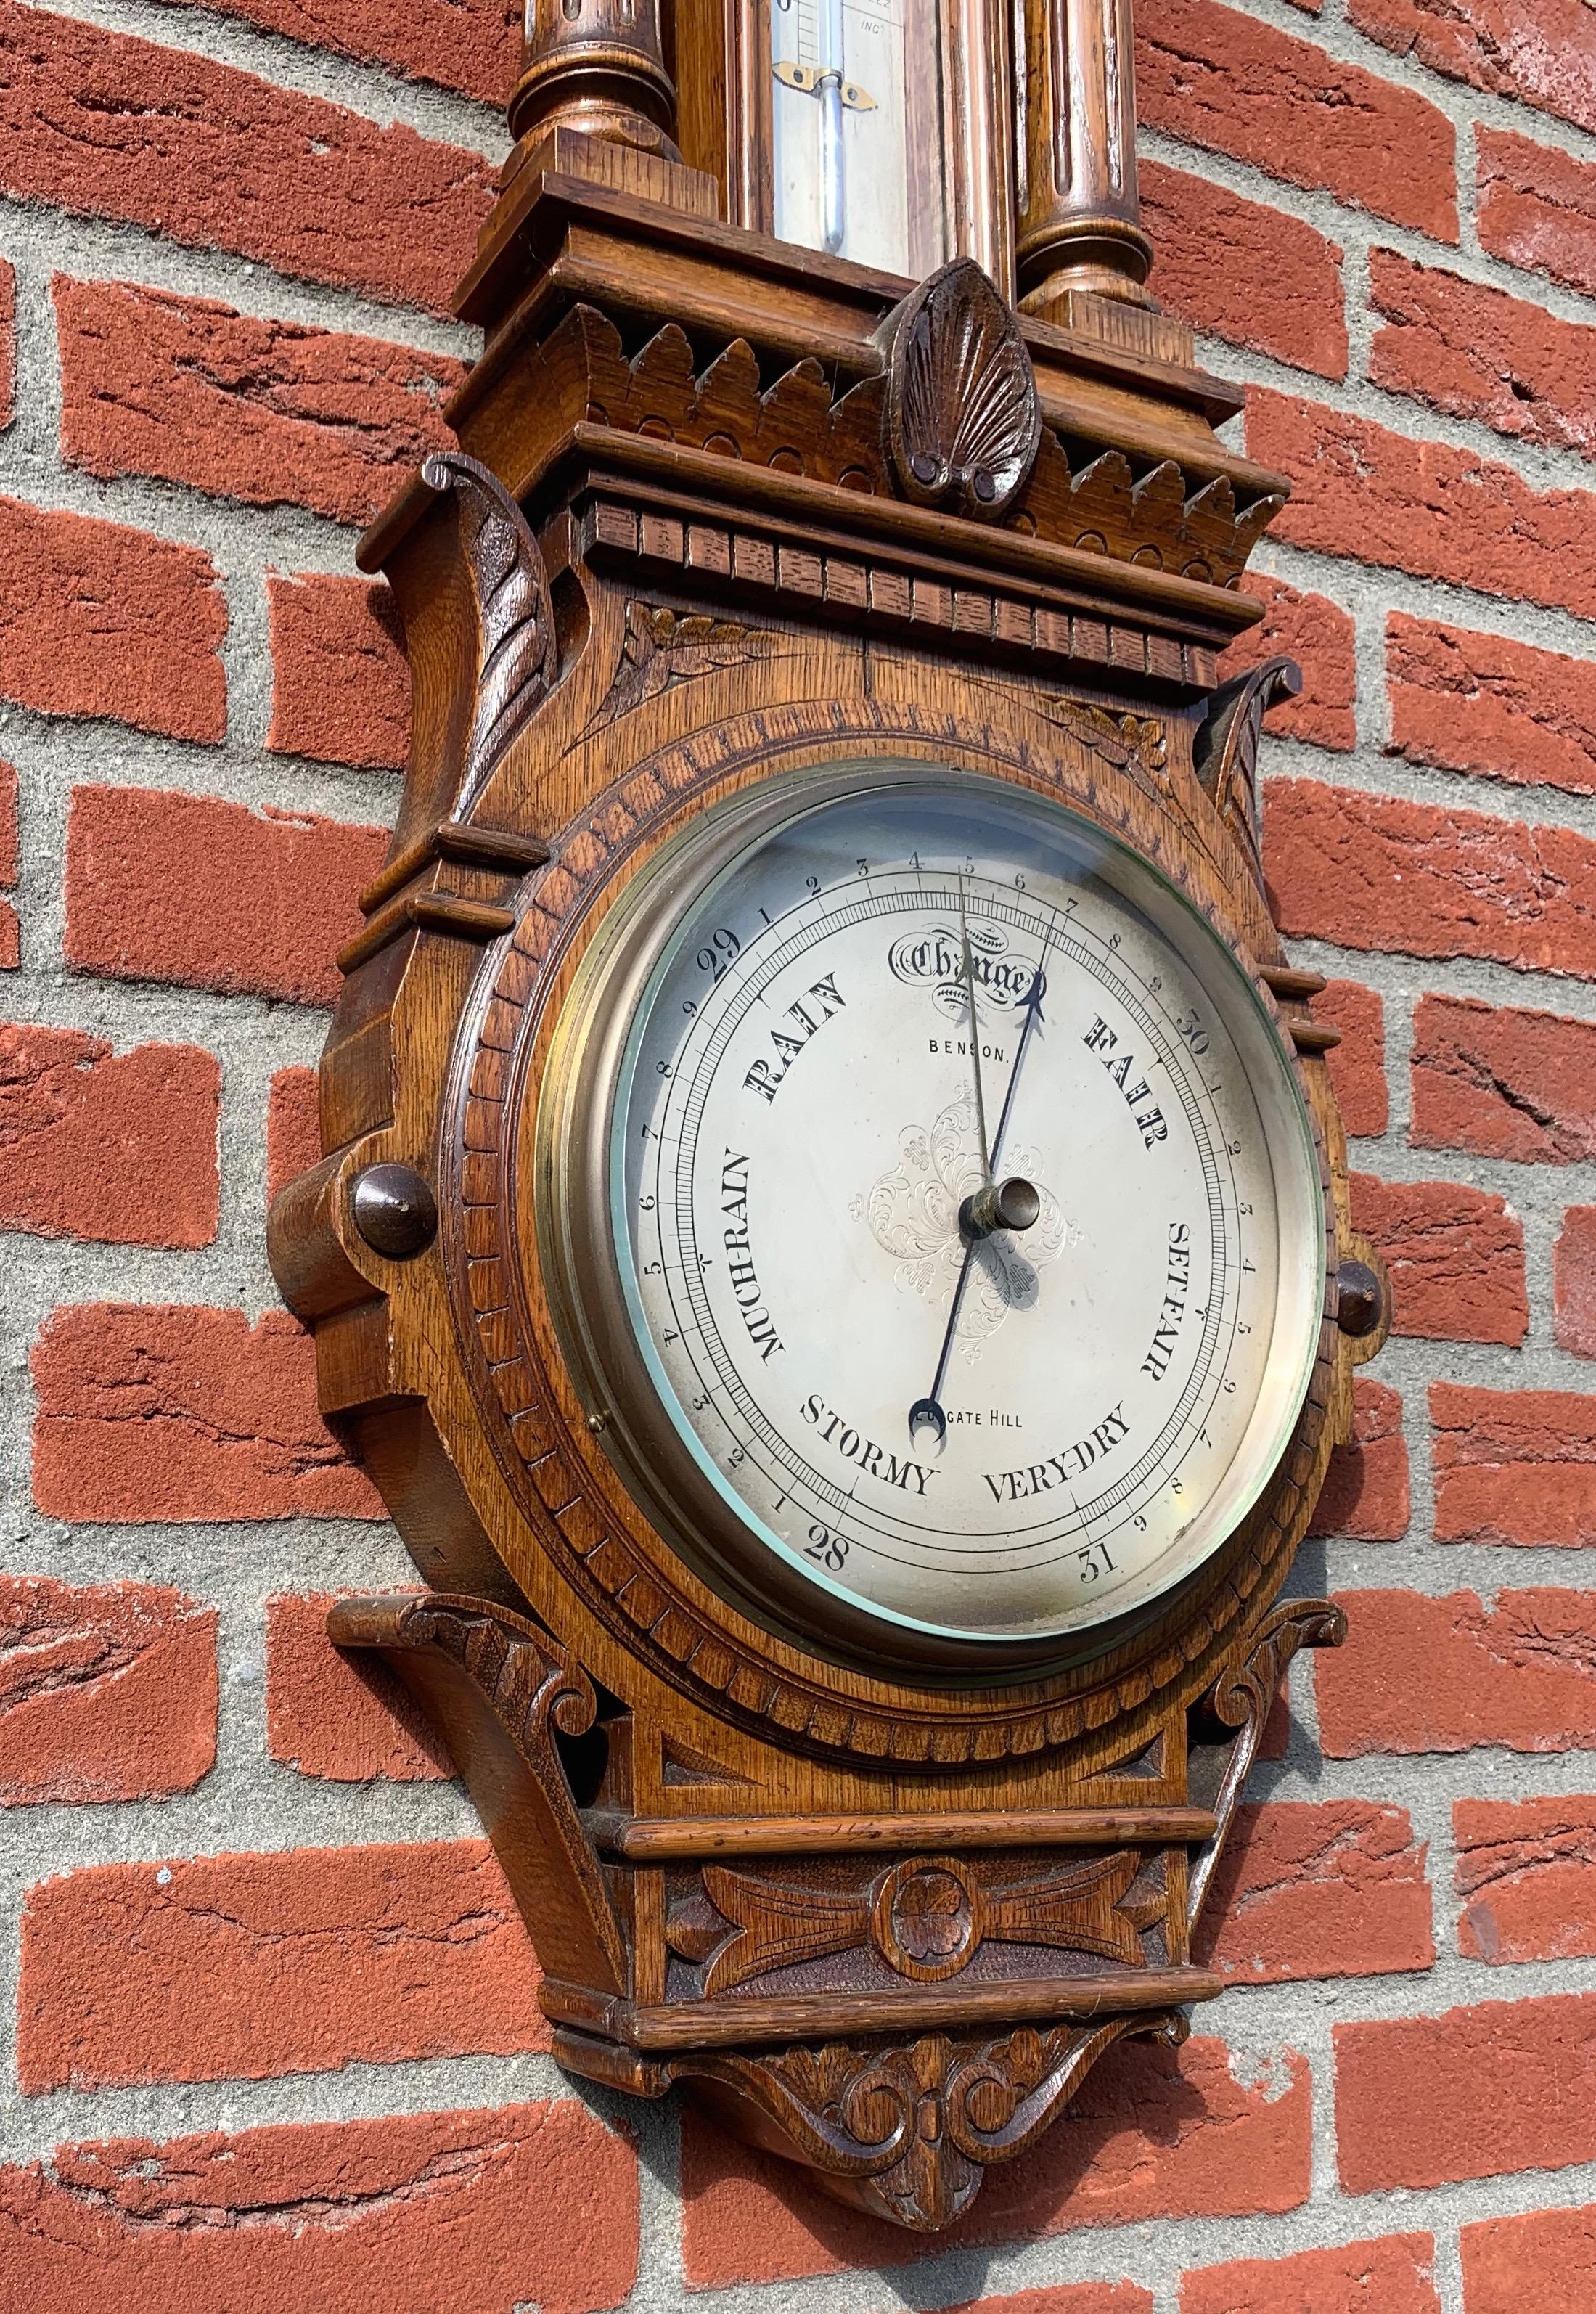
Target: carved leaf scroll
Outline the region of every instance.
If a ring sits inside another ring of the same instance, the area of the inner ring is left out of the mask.
[[[1188,1921],[1194,1927],[1208,1894],[1242,1788],[1255,1759],[1267,1718],[1291,1661],[1301,1648],[1340,1646],[1347,1636],[1345,1611],[1327,1600],[1296,1599],[1277,1606],[1260,1621],[1239,1656],[1231,1662],[1204,1699],[1203,1710],[1223,1729],[1237,1729],[1212,1805],[1219,1828],[1193,1864],[1189,1886]]]
[[[1263,882],[1261,817],[1257,768],[1263,718],[1270,707],[1301,693],[1303,679],[1294,661],[1277,656],[1250,669],[1214,691],[1194,745],[1194,763],[1199,780],[1260,886]]]
[[[1010,507],[1030,473],[1041,441],[1042,418],[1030,357],[1014,315],[976,262],[960,257],[931,276],[908,297],[890,320],[891,345],[886,420],[889,452],[900,487],[910,499],[983,519],[997,518]]]
[[[990,2166],[1010,2160],[1029,2149],[1070,2100],[1099,2055],[1121,2036],[1136,2034],[1178,2045],[1189,2028],[1177,2012],[1156,2011],[1116,2016],[1098,2024],[1069,2024],[989,2036],[929,2036],[897,2045],[834,2043],[756,2054],[705,2051],[672,2062],[671,2071],[714,2082],[741,2108],[743,2129],[768,2150],[811,2166],[829,2195],[912,2230],[929,2232],[945,2227],[969,2208]]]
[[[554,682],[556,667],[554,623],[546,570],[535,540],[516,499],[485,465],[458,451],[431,454],[421,467],[422,479],[434,490],[453,489],[457,495],[462,542],[469,567],[478,614],[478,666],[472,726],[454,820],[466,819],[491,770]]]

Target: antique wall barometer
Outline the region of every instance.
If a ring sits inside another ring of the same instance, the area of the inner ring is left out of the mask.
[[[1255,771],[1263,711],[1296,676],[1279,660],[1220,684],[1217,654],[1259,614],[1239,580],[1283,488],[1215,434],[1239,404],[1147,295],[1123,1],[780,1],[537,4],[500,196],[459,302],[488,343],[450,411],[461,448],[431,457],[362,546],[399,595],[415,681],[414,746],[391,861],[366,895],[321,1076],[324,1161],[278,1200],[271,1236],[284,1293],[317,1332],[323,1406],[379,1483],[430,1590],[336,1607],[333,1637],[383,1654],[437,1718],[526,1915],[565,2066],[647,2097],[680,2083],[839,2196],[917,2228],[940,2227],[1061,2112],[1089,2065],[1125,2033],[1177,2038],[1220,1980],[1192,1961],[1192,1930],[1285,1661],[1340,1634],[1334,1609],[1277,1596],[1386,1316],[1380,1266],[1347,1228],[1344,1145],[1310,1001],[1322,984],[1283,958],[1261,886]]]

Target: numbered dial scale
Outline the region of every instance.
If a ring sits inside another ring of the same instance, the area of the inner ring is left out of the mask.
[[[1163,1595],[1224,1543],[1274,1474],[1301,1409],[1317,1347],[1324,1291],[1324,1209],[1316,1144],[1290,1060],[1252,983],[1212,927],[1144,861],[1080,819],[1026,791],[966,775],[861,767],[837,779],[780,782],[701,821],[640,875],[587,957],[562,1020],[540,1113],[542,1251],[593,1424],[635,1498],[699,1573],[764,1619],[877,1653],[1001,1661],[1001,1651],[1080,1653],[1080,1638]]]

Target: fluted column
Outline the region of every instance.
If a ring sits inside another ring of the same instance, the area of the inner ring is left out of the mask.
[[[555,129],[570,130],[601,141],[629,146],[675,161],[680,157],[673,140],[675,92],[664,63],[659,0],[527,0],[527,28],[523,69],[507,110],[510,132],[524,146]]]
[[[1133,40],[1131,0],[1021,0],[1024,56],[1016,59],[1019,109],[1018,274],[1021,305],[1043,318],[1064,318],[1069,292],[1080,290],[1144,307],[1154,303],[1144,285],[1151,257],[1151,243],[1140,224],[1135,136]]]

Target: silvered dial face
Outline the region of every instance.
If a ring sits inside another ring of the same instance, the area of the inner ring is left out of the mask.
[[[1317,1161],[1295,1081],[1249,983],[1210,928],[1144,865],[1065,813],[1013,789],[948,775],[860,773],[857,789],[794,813],[714,873],[675,924],[638,1007],[618,1075],[609,1153],[611,1216],[627,1308],[672,1437],[748,1539],[859,1611],[948,1638],[997,1641],[1071,1632],[1124,1612],[1176,1584],[1229,1536],[1273,1471],[1299,1415],[1313,1360],[1322,1294],[1323,1222]]]

